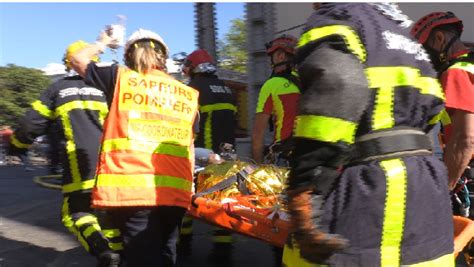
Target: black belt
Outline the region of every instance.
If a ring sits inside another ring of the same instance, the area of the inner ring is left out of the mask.
[[[432,154],[433,148],[431,139],[423,131],[416,129],[409,128],[407,129],[397,129],[377,132],[364,135],[357,138],[354,147],[353,153],[351,158],[351,162],[358,162],[376,160],[413,155],[428,155]]]

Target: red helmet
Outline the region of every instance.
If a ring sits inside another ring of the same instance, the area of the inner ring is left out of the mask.
[[[200,64],[205,63],[209,63],[213,64],[214,61],[212,57],[206,50],[202,49],[199,49],[194,51],[186,57],[186,59],[183,65],[191,68],[191,70],[195,68]]]
[[[435,27],[448,24],[455,24],[454,26],[458,27],[459,32],[461,33],[463,29],[463,25],[462,21],[458,18],[451,12],[435,12],[427,15],[418,20],[416,24],[412,27],[411,31],[411,35],[415,38],[422,44],[426,42],[431,32]]]
[[[267,54],[270,55],[274,52],[279,49],[283,49],[286,52],[290,54],[295,54],[295,50],[297,42],[296,38],[290,35],[283,35],[281,36],[276,38],[265,45]]]

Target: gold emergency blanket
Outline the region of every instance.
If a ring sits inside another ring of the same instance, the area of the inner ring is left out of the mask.
[[[286,179],[289,173],[289,169],[272,165],[257,165],[246,162],[236,161],[228,161],[223,163],[210,165],[198,174],[197,189],[197,193],[201,192],[236,174],[245,168],[249,170],[244,182],[249,194],[245,194],[239,191],[237,182],[222,190],[205,195],[206,198],[221,202],[225,199],[235,199],[241,204],[260,209],[272,208],[282,205],[281,193],[283,191]]]

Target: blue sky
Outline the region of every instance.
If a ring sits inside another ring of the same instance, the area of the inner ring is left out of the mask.
[[[93,42],[105,25],[116,22],[116,14],[126,15],[127,36],[139,28],[152,30],[160,34],[168,45],[172,53],[183,51],[190,52],[195,49],[194,16],[193,3],[84,3],[0,3],[0,67],[10,63],[21,66],[37,68],[45,67],[49,63],[60,63],[65,49],[69,43],[81,39],[89,42]],[[221,39],[230,27],[230,20],[244,17],[244,5],[240,3],[216,3],[217,14],[218,34]],[[122,52],[120,48],[118,57],[108,52],[102,57],[103,62],[115,59],[122,60]]]

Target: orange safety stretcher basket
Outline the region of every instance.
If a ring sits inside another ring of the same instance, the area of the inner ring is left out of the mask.
[[[474,251],[474,221],[464,217],[458,216],[453,216],[454,228],[454,250],[455,256],[462,252],[464,256],[466,263],[470,265],[467,266],[474,266],[474,258],[469,255],[468,251],[462,251],[466,248]]]
[[[289,232],[289,220],[284,208],[284,200],[281,194],[285,180],[288,174],[288,169],[270,165],[254,165],[247,162],[231,161],[216,165],[210,165],[200,172],[197,178],[197,193],[193,199],[193,204],[188,213],[193,217],[241,234],[262,240],[273,245],[283,247]]]

